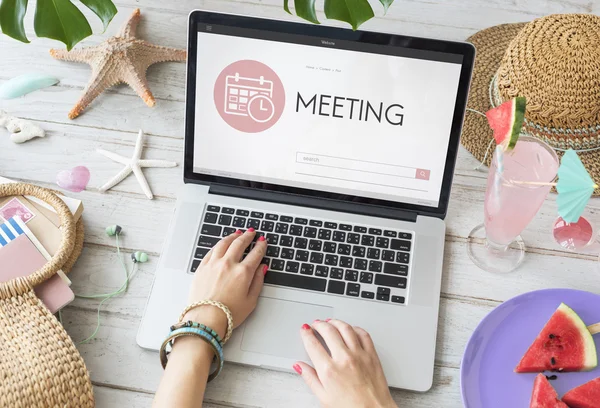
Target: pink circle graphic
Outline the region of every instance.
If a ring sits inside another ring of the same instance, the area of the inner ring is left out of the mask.
[[[217,110],[224,121],[235,129],[247,133],[256,133],[264,131],[270,128],[278,121],[282,114],[285,106],[285,90],[279,77],[271,68],[260,62],[252,60],[243,60],[232,63],[221,72],[216,81],[214,91],[214,99]]]

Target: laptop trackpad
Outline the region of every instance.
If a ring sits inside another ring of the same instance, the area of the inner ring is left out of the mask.
[[[271,355],[293,359],[305,359],[306,355],[299,332],[303,323],[311,323],[317,319],[325,319],[333,315],[333,308],[329,307],[262,297],[259,302],[254,312],[247,321],[242,340],[241,349],[245,351]]]

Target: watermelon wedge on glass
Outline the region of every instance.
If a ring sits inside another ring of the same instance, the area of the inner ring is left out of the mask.
[[[503,147],[505,151],[511,151],[515,146],[518,140],[524,121],[526,106],[526,101],[525,97],[517,97],[505,102],[499,106],[490,110],[486,114],[487,119],[490,127],[494,132],[493,136],[497,144]]]
[[[595,343],[589,330],[579,316],[569,307],[562,302],[522,358],[515,370],[518,373],[528,373],[548,371],[570,372],[579,371],[588,371],[595,368],[598,364]]]
[[[600,377],[599,377],[571,390],[564,395],[563,400],[571,408],[600,408]]]
[[[569,408],[569,406],[560,400],[556,391],[543,374],[538,374],[535,380],[530,404],[530,408]]]

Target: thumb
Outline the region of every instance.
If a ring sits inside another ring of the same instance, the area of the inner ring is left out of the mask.
[[[300,375],[311,390],[319,400],[323,400],[321,398],[324,394],[324,389],[315,369],[309,365],[303,362],[297,362],[292,368]]]

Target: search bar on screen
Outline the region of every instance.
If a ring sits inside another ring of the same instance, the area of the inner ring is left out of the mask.
[[[307,153],[301,152],[297,152],[296,162],[312,166],[325,168],[355,171],[353,172],[368,173],[383,176],[388,176],[429,181],[430,177],[430,170],[411,167],[402,166],[366,161],[338,157]]]

